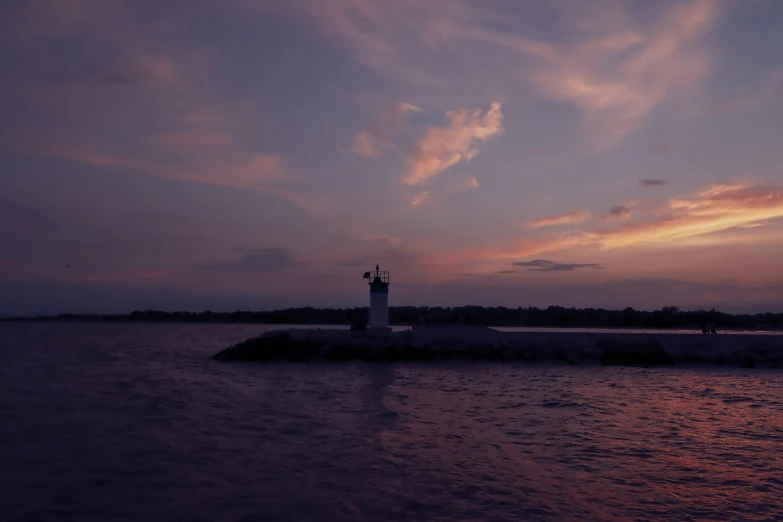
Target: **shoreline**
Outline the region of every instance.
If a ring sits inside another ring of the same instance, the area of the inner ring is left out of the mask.
[[[462,326],[415,326],[411,329],[395,332],[382,330],[298,329],[273,330],[234,345],[212,356],[217,361],[303,362],[381,361],[410,362],[448,360],[494,361],[531,363],[557,361],[575,365],[592,364],[634,366],[668,366],[700,364],[721,365],[748,368],[783,368],[783,336],[754,334],[706,335],[690,333],[554,332],[514,331],[506,332],[484,327]]]
[[[498,331],[513,332],[570,333],[603,333],[603,331],[615,333],[672,334],[704,335],[698,327],[665,327],[635,326],[558,326],[544,325],[536,326],[530,325],[518,326],[496,325],[488,326],[456,323],[458,324],[389,324],[396,331],[410,330],[414,327],[456,327],[487,328]],[[352,325],[343,323],[339,324],[307,323],[277,323],[213,320],[151,320],[126,318],[114,319],[91,319],[44,317],[0,318],[0,323],[80,323],[141,324],[159,324],[198,325],[202,324],[215,325],[254,325],[264,327],[279,327],[283,329],[293,328],[335,330],[350,330]],[[717,335],[783,335],[783,328],[760,328],[756,329],[727,327],[718,329]]]

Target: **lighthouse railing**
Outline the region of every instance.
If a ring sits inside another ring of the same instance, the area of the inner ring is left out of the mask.
[[[380,280],[381,284],[382,283],[390,284],[390,271],[371,271],[368,283],[371,284],[377,280]]]

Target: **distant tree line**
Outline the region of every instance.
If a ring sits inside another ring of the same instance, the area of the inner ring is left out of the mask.
[[[496,326],[578,327],[624,327],[673,328],[698,327],[706,323],[714,323],[720,328],[746,328],[750,329],[783,328],[783,313],[729,314],[714,310],[682,311],[673,305],[654,311],[639,311],[629,307],[622,310],[564,308],[560,306],[517,308],[473,306],[439,307],[398,306],[389,308],[390,324],[395,325],[432,324],[466,324]],[[185,323],[190,322],[275,324],[332,325],[366,324],[369,312],[368,307],[345,308],[340,309],[304,307],[270,311],[201,312],[197,313],[180,311],[170,312],[153,310],[135,311],[131,314],[99,315],[62,314],[58,316],[26,318],[32,320],[81,321],[165,322]]]

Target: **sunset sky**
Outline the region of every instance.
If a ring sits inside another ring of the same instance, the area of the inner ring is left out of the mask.
[[[6,0],[0,4],[0,313],[123,312],[141,308],[204,310],[264,309],[294,306],[366,306],[368,286],[360,275],[377,264],[391,273],[390,305],[442,305],[564,306],[653,309],[668,305],[739,312],[783,312],[783,1],[769,0]]]

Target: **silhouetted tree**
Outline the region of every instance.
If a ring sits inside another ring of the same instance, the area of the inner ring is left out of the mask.
[[[534,307],[486,307],[469,305],[456,307],[397,306],[389,309],[390,323],[394,325],[433,324],[470,324],[494,326],[627,327],[670,328],[690,327],[697,328],[703,323],[714,322],[720,328],[783,328],[783,313],[741,314],[727,314],[714,310],[681,311],[677,306],[669,306],[653,311],[639,311],[629,307],[621,310],[567,308],[559,306],[550,306],[544,310]],[[261,324],[337,324],[348,325],[366,323],[369,313],[368,306],[341,309],[304,307],[267,311],[236,311],[224,313],[207,310],[203,312],[145,310],[135,311],[129,314],[103,315],[83,315],[65,314],[52,317],[25,318],[29,320],[164,322],[256,323]],[[17,318],[5,317],[0,320],[21,320]]]

